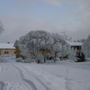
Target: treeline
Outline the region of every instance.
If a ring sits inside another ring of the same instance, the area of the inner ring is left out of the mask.
[[[34,61],[40,63],[44,63],[48,60],[53,60],[54,62],[58,59],[60,59],[67,58],[68,56],[68,52],[67,52],[68,50],[67,49],[65,40],[63,36],[55,33],[51,33],[44,31],[31,31],[24,36],[20,37],[20,39],[15,42],[15,46],[17,50],[16,57],[21,57],[25,60],[22,61],[26,61],[28,57],[28,61]]]

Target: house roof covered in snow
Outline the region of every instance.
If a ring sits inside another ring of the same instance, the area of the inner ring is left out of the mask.
[[[14,44],[12,43],[0,43],[0,49],[15,49]]]
[[[66,41],[68,45],[69,44],[71,46],[82,46],[83,43],[82,42],[78,42],[70,41]]]

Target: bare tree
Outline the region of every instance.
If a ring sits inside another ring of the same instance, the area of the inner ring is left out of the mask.
[[[3,30],[4,32],[4,28],[2,22],[0,20],[0,32],[1,34]]]
[[[0,22],[0,32],[1,34],[3,30],[4,31],[3,25],[1,21]],[[0,62],[5,62],[5,60],[2,60],[1,56],[0,58]]]

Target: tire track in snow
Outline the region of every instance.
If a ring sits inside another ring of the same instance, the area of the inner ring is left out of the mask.
[[[52,90],[44,84],[40,79],[35,76],[34,76],[36,80],[37,80],[44,86],[46,90]]]
[[[36,75],[31,71],[28,70],[24,67],[23,67],[28,73],[32,74],[33,77],[46,89],[44,90],[51,90],[48,86],[43,83],[37,76],[38,75]],[[30,72],[31,72],[32,73],[30,73]]]
[[[5,87],[5,83],[1,81],[0,82],[0,90],[6,90],[4,89]]]
[[[69,79],[69,68],[66,68],[66,76],[64,77],[66,82],[65,83],[66,90],[71,90],[71,86],[70,88],[71,84],[71,79]]]
[[[0,90],[5,90],[5,83],[3,81],[0,81]],[[2,72],[3,67],[2,66],[0,67],[0,72]],[[1,64],[0,64],[1,65]]]
[[[71,84],[69,79],[66,78],[65,80],[66,80],[65,84],[66,90],[71,90],[70,85],[71,87],[70,83]]]
[[[19,71],[22,78],[24,82],[26,82],[30,87],[31,85],[32,90],[37,90],[37,88],[34,83],[30,80],[28,80],[25,78],[23,73],[21,69],[15,65],[13,64],[14,67]],[[31,89],[30,88],[30,90],[31,90]]]

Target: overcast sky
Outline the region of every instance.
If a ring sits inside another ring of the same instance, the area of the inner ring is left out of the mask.
[[[7,41],[13,42],[21,36],[27,33],[32,30],[47,30],[45,31],[60,33],[65,32],[68,36],[73,38],[74,39],[78,39],[87,38],[87,37],[90,33],[90,0],[0,0],[0,19],[2,22],[4,26],[5,30],[0,36],[0,42],[9,42]]]

